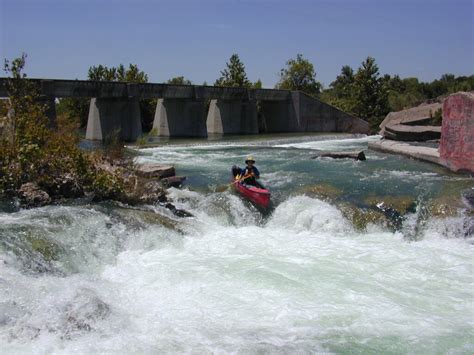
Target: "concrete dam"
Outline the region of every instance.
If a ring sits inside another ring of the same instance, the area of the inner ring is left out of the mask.
[[[117,82],[45,79],[24,79],[35,83],[43,100],[48,106],[47,114],[53,123],[56,117],[55,99],[68,97],[81,98],[91,98],[85,139],[96,140],[103,140],[109,135],[119,132],[122,139],[128,141],[134,141],[142,135],[139,101],[143,99],[157,99],[153,125],[160,137],[205,137],[209,134],[248,134],[271,133],[312,132],[337,132],[368,133],[369,128],[367,122],[299,91],[206,86],[145,83],[144,84]],[[7,97],[8,78],[0,78],[0,97]]]

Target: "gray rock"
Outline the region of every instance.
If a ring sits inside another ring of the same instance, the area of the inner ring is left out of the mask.
[[[434,103],[422,104],[416,107],[414,107],[404,110],[396,112],[390,112],[379,126],[381,129],[379,133],[380,135],[385,136],[386,128],[387,125],[396,125],[400,124],[407,125],[422,125],[430,123],[434,115],[438,110],[442,109],[442,102],[436,102]]]
[[[164,178],[168,177],[175,176],[175,169],[173,166],[169,166],[156,164],[149,164],[145,165],[139,165],[135,166],[135,170],[137,175],[141,177],[148,178]]]
[[[51,199],[48,193],[40,189],[36,183],[25,183],[19,188],[18,193],[22,205],[26,207],[37,207],[46,205],[51,203]]]

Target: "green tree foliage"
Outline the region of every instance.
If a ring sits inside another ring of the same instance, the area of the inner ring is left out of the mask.
[[[343,67],[340,74],[321,95],[321,99],[337,107],[346,112],[353,114],[369,121],[373,130],[377,132],[379,123],[388,112],[401,110],[416,106],[426,101],[433,100],[458,91],[469,91],[474,90],[474,75],[456,77],[451,74],[443,74],[441,78],[428,83],[422,82],[413,77],[401,79],[399,75],[391,76],[387,74],[380,76],[377,66],[373,58],[369,57],[362,64],[356,73],[348,66]],[[434,118],[439,120],[440,112]]]
[[[290,90],[299,90],[316,97],[320,94],[322,86],[321,83],[316,80],[316,73],[313,64],[306,59],[303,58],[302,54],[297,54],[296,59],[291,59],[286,62],[286,68],[281,69],[280,76],[280,81],[277,83],[276,88]]]
[[[379,70],[374,58],[370,57],[367,57],[355,75],[353,87],[354,89],[354,110],[355,115],[369,121],[371,127],[375,129],[380,123],[389,111],[388,100],[388,92],[384,79],[380,77]]]
[[[167,81],[168,84],[183,85],[192,85],[192,82],[184,77],[185,76],[180,76],[172,78]]]
[[[95,66],[91,66],[88,71],[88,79],[95,81],[116,81],[136,83],[144,83],[148,82],[148,78],[147,74],[139,69],[137,65],[133,64],[129,64],[129,67],[126,69],[122,63],[117,67],[109,67],[101,65]]]
[[[259,79],[250,86],[254,89],[262,89],[263,86],[261,80]]]
[[[58,116],[62,115],[72,122],[78,123],[81,128],[85,128],[87,124],[89,108],[90,104],[90,99],[86,98],[61,98],[56,106],[56,112]]]
[[[355,94],[354,89],[355,77],[353,69],[349,66],[342,66],[341,72],[336,78],[336,80],[331,83],[329,88],[323,91],[321,95],[321,99],[326,102],[335,106],[346,112],[354,114],[355,104]]]
[[[241,61],[238,54],[233,54],[230,58],[229,62],[226,63],[226,67],[221,73],[221,77],[215,81],[214,85],[217,86],[240,87],[251,87],[251,84],[247,77],[244,64]]]

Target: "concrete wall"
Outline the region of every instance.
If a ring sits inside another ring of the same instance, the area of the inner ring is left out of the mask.
[[[297,110],[294,105],[295,101],[291,99],[288,99],[284,101],[273,101],[261,100],[260,103],[261,113],[264,120],[265,133],[274,133],[297,132],[302,131],[298,121],[298,115]]]
[[[369,126],[367,122],[344,112],[336,108],[310,96],[300,92],[291,92],[290,98],[284,101],[260,101],[261,109],[264,120],[262,126],[267,128],[265,132],[271,133],[275,132],[339,132],[362,133],[367,134],[369,131]]]
[[[206,125],[208,134],[257,134],[258,132],[257,112],[256,101],[254,100],[249,100],[245,101],[240,99],[229,100],[221,99],[215,99],[210,102]]]
[[[443,103],[443,115],[440,146],[440,160],[443,165],[454,171],[466,171],[474,174],[474,93],[462,92],[448,96]]]
[[[158,129],[158,136],[173,137],[207,137],[206,118],[207,116],[205,100],[199,99],[158,99],[153,125],[153,129]]]
[[[251,134],[261,132],[275,133],[280,132],[339,132],[368,133],[368,126],[366,122],[341,111],[329,105],[300,92],[286,90],[178,85],[146,83],[142,84],[118,82],[36,79],[27,79],[36,83],[41,93],[52,100],[56,97],[95,97],[91,101],[86,138],[91,139],[103,139],[108,135],[119,130],[124,140],[135,140],[141,133],[138,99],[159,98],[156,110],[153,127],[158,129],[159,135],[173,137],[206,137],[207,133],[232,134]],[[0,78],[0,97],[6,95],[7,78]],[[211,100],[210,111],[206,111],[206,100]],[[256,111],[257,104],[260,109],[258,119]],[[55,116],[51,110],[51,117]]]
[[[103,140],[114,134],[118,134],[121,139],[127,141],[134,141],[142,135],[139,101],[135,98],[92,98],[90,104],[88,120],[86,135],[86,139],[95,140]]]
[[[369,131],[369,126],[367,122],[340,110],[328,104],[298,91],[299,101],[299,111],[300,113],[299,122],[304,132],[341,132],[360,133],[367,134]]]

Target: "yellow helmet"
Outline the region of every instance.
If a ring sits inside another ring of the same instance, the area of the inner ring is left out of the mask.
[[[245,161],[246,165],[248,162],[252,162],[255,163],[255,158],[254,160],[253,156],[249,155],[249,157],[248,155]]]

